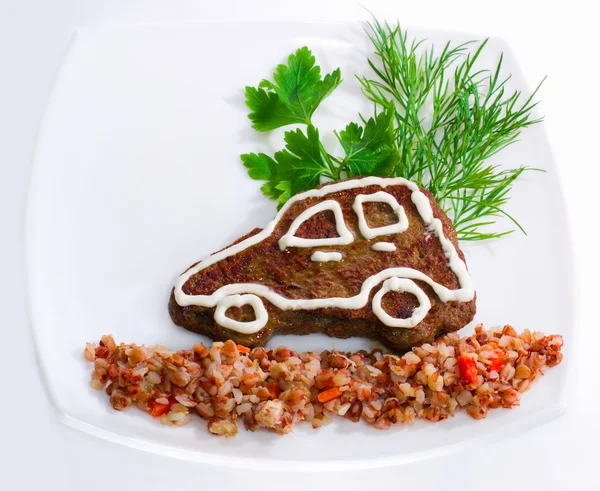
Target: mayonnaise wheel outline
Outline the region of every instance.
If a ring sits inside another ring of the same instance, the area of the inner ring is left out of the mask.
[[[431,302],[429,298],[421,288],[412,280],[405,278],[392,277],[384,281],[381,288],[374,296],[372,302],[372,308],[375,315],[388,327],[409,328],[413,328],[425,318],[431,307]],[[409,318],[401,319],[390,316],[383,308],[381,304],[384,295],[390,292],[390,291],[413,294],[419,302],[419,306],[413,310],[413,314]]]
[[[243,334],[252,334],[258,332],[265,326],[268,321],[268,313],[261,299],[257,295],[251,294],[235,294],[221,298],[218,302],[214,314],[215,321],[221,326],[225,328],[231,329]],[[227,310],[232,307],[241,307],[245,305],[249,305],[253,308],[255,316],[255,320],[250,322],[244,322],[238,321],[226,316]]]

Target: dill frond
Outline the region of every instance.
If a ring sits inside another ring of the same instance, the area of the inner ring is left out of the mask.
[[[492,70],[475,70],[476,63],[488,41],[472,41],[456,45],[448,43],[437,53],[434,46],[425,49],[425,40],[409,39],[408,33],[399,26],[373,20],[367,33],[374,47],[375,59],[367,61],[374,74],[373,78],[357,77],[365,96],[375,104],[374,114],[390,109],[394,111],[394,144],[398,152],[397,163],[388,171],[390,176],[400,176],[414,181],[430,191],[454,222],[459,238],[463,240],[478,240],[498,238],[514,231],[489,231],[499,216],[508,217],[516,227],[524,232],[517,220],[502,209],[508,199],[514,181],[524,172],[538,169],[523,166],[513,169],[486,164],[487,159],[517,141],[522,130],[541,121],[532,117],[532,111],[537,104],[533,99],[544,80],[526,100],[519,91],[507,92],[506,85],[511,76],[501,77],[503,56]]]

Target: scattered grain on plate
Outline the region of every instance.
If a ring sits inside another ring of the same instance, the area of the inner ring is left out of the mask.
[[[273,349],[240,347],[232,341],[213,343],[211,347],[197,344],[191,350],[171,351],[162,346],[117,345],[111,335],[103,336],[98,345],[87,343],[84,350],[85,359],[95,364],[90,383],[95,390],[106,390],[114,410],[123,410],[133,404],[157,418],[165,425],[180,426],[187,424],[195,413],[207,421],[208,430],[215,435],[232,436],[237,433],[239,418],[247,430],[265,428],[281,434],[289,433],[297,422],[307,421],[316,429],[340,416],[356,422],[362,420],[378,429],[387,429],[396,424],[411,424],[417,417],[433,422],[444,420],[462,409],[474,419],[485,418],[489,409],[518,407],[521,395],[548,369],[562,362],[562,336],[526,331],[518,335],[510,325],[485,331],[480,324],[473,335],[463,338],[456,333],[448,334],[432,344],[424,344],[401,356],[386,354],[379,350],[344,353],[333,351],[297,353],[283,346]]]

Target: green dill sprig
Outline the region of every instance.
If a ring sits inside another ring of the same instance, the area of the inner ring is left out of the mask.
[[[473,41],[454,46],[448,42],[437,55],[434,46],[424,50],[424,40],[408,40],[408,33],[398,25],[394,27],[374,20],[368,33],[374,48],[376,60],[368,62],[377,78],[357,77],[367,98],[373,102],[375,113],[394,107],[395,145],[399,154],[398,164],[391,169],[391,175],[405,177],[428,189],[452,219],[460,240],[480,240],[500,237],[514,231],[489,232],[486,227],[493,225],[498,217],[505,216],[524,232],[516,219],[503,210],[514,182],[524,171],[537,170],[524,165],[510,170],[486,164],[486,160],[517,140],[522,129],[542,121],[531,117],[531,112],[537,104],[533,99],[540,86],[523,102],[521,92],[506,93],[506,85],[511,76],[501,78],[503,56],[493,70],[475,69],[476,63],[488,41],[477,43]]]

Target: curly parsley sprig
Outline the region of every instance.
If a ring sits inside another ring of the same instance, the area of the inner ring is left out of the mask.
[[[461,240],[480,240],[500,237],[513,231],[488,232],[486,227],[493,225],[498,217],[505,216],[524,232],[518,222],[503,209],[514,181],[525,171],[538,170],[523,166],[510,170],[486,164],[487,159],[517,140],[521,130],[540,121],[531,117],[536,91],[522,103],[520,92],[507,93],[505,86],[510,77],[501,79],[502,56],[494,70],[475,70],[475,64],[488,42],[469,42],[454,46],[448,42],[438,54],[433,48],[424,49],[424,40],[408,40],[407,31],[374,20],[368,33],[377,60],[367,60],[375,77],[357,77],[364,94],[374,105],[373,118],[350,124],[335,134],[343,152],[339,157],[326,151],[311,118],[320,104],[342,82],[339,68],[323,77],[310,50],[304,46],[288,57],[287,64],[276,67],[272,81],[264,80],[256,87],[246,87],[246,103],[251,111],[249,117],[256,131],[267,131],[293,124],[307,126],[284,133],[285,148],[271,156],[251,153],[240,156],[252,179],[267,181],[261,188],[264,194],[282,205],[293,195],[315,187],[323,181],[370,175],[386,177],[398,176],[413,180],[430,191],[453,220]]]

